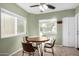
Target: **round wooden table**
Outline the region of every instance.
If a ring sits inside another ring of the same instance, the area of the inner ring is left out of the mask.
[[[40,42],[41,43],[41,47],[39,47],[41,51],[41,56],[43,56],[44,48],[44,42],[49,41],[47,38],[48,37],[40,37],[34,36],[30,36],[29,38],[28,36],[28,41],[31,42],[36,42],[36,43]]]

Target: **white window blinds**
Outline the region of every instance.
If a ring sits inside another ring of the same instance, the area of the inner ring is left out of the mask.
[[[10,37],[23,34],[26,34],[26,19],[23,17],[19,15],[13,13],[9,11],[2,9],[1,10],[0,14],[1,12],[1,37],[3,38]]]

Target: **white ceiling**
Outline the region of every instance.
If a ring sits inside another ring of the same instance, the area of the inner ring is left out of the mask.
[[[40,11],[39,7],[32,7],[32,8],[29,6],[40,4],[38,3],[17,3],[17,5],[24,9],[26,11],[33,14],[40,14],[52,12],[64,10],[72,9],[76,8],[79,4],[77,3],[49,3],[52,5],[56,7],[56,9],[52,10],[54,9],[48,9],[43,12],[40,12]]]

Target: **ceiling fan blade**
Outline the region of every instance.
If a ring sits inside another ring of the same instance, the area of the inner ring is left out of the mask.
[[[40,5],[31,5],[33,6],[29,6],[32,7],[36,7]]]
[[[47,8],[54,9],[55,9],[55,7],[51,5],[46,5],[49,7]]]

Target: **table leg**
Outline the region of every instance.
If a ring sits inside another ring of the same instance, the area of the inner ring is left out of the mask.
[[[41,43],[41,56],[45,55],[44,54],[44,43]]]
[[[40,54],[40,45],[38,45],[38,54],[40,57],[41,52]]]

